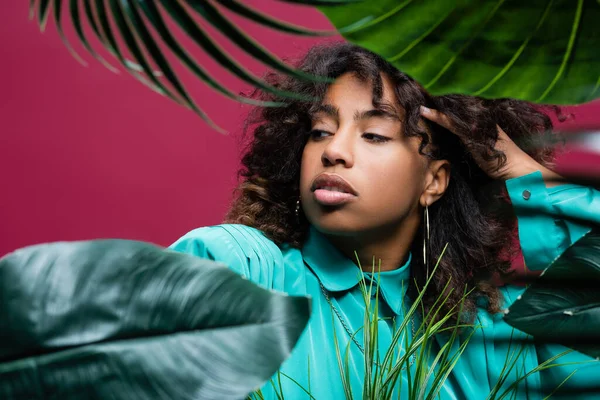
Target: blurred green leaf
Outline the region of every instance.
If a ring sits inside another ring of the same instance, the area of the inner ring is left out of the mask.
[[[0,399],[131,399],[135,398],[196,399],[202,398],[240,399],[267,381],[289,355],[309,318],[309,299],[275,293],[261,288],[241,277],[221,264],[139,242],[120,240],[96,241],[39,245],[19,250],[0,259]]]
[[[388,59],[399,69],[419,81],[433,94],[461,93],[492,98],[509,97],[541,103],[564,104],[582,103],[600,97],[600,3],[596,0],[464,0],[458,1],[436,0],[380,0],[335,7],[322,7],[322,11],[336,27],[347,26],[368,16],[371,21],[360,28],[343,34],[347,39]]]
[[[593,357],[600,357],[600,343],[597,338],[600,327],[600,259],[600,233],[594,232],[584,237],[568,249],[525,291],[521,297],[512,304],[504,318],[507,323],[543,342],[558,343],[569,347]]]

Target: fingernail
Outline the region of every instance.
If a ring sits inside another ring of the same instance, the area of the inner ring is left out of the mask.
[[[421,108],[421,113],[431,113],[431,109],[427,107],[423,106],[419,107]]]

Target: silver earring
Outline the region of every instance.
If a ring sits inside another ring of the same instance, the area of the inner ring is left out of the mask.
[[[300,200],[299,198],[296,203],[295,212],[296,219],[299,224],[300,221],[300,209],[301,205]]]
[[[426,204],[424,215],[424,231],[423,238],[424,236],[423,243],[423,257],[424,265],[426,269],[426,279],[429,280],[429,260],[427,256],[427,250],[429,245],[430,233],[430,226],[428,209],[428,205]]]

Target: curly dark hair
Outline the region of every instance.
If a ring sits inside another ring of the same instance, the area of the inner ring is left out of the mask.
[[[446,244],[446,250],[423,298],[423,311],[426,315],[449,281],[448,298],[439,315],[445,315],[460,302],[466,288],[472,291],[463,303],[461,317],[454,316],[448,323],[473,321],[477,301],[482,299],[490,313],[499,312],[502,305],[501,293],[490,281],[496,275],[508,275],[515,242],[516,224],[503,183],[489,178],[477,165],[470,154],[475,151],[489,160],[496,160],[500,168],[505,162],[505,154],[493,150],[498,137],[496,124],[541,164],[549,166],[553,155],[551,147],[525,146],[526,142],[552,129],[552,122],[539,106],[512,99],[488,99],[464,95],[431,96],[421,85],[378,55],[350,43],[329,43],[313,47],[296,66],[307,73],[335,78],[349,72],[373,85],[373,106],[379,106],[383,93],[382,75],[386,75],[392,82],[397,100],[404,110],[403,134],[421,138],[420,153],[432,159],[444,159],[450,161],[451,177],[445,194],[428,208],[432,226],[427,263],[434,266]],[[264,100],[285,102],[284,106],[276,108],[256,108],[246,122],[246,131],[253,131],[253,136],[244,153],[240,174],[243,179],[237,190],[237,195],[226,218],[227,222],[242,224],[257,228],[276,243],[300,247],[305,239],[309,226],[306,218],[296,219],[295,207],[299,194],[299,177],[302,153],[311,129],[310,111],[320,102],[285,99],[257,90],[253,95]],[[271,72],[265,79],[279,89],[303,94],[318,100],[324,97],[329,84],[301,80]],[[458,135],[454,135],[435,123],[424,121],[427,129],[422,128],[420,110],[421,105],[442,111],[452,120]],[[413,266],[424,265],[422,249],[423,231],[416,234],[412,250]],[[426,281],[426,269],[412,267],[413,284],[409,293],[414,297],[417,287],[422,287]]]

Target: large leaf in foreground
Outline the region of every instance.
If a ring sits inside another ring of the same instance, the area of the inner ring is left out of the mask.
[[[505,318],[510,325],[531,335],[537,340],[565,345],[593,357],[600,357],[600,239],[600,233],[590,233],[571,247],[544,272],[523,294],[520,299],[514,302]]]
[[[139,242],[119,240],[104,240],[32,246],[12,253],[0,260],[0,398],[5,399],[137,399],[165,398],[172,399],[240,399],[269,379],[288,355],[308,321],[309,299],[277,294],[256,286],[220,264]]]
[[[323,9],[324,14],[338,27],[347,26],[356,21],[371,17],[371,21],[357,30],[346,32],[344,36],[351,41],[384,56],[398,68],[415,78],[434,94],[462,93],[494,98],[510,97],[542,103],[563,104],[581,103],[600,97],[600,3],[596,0],[465,0],[459,1],[437,0],[380,0]]]

